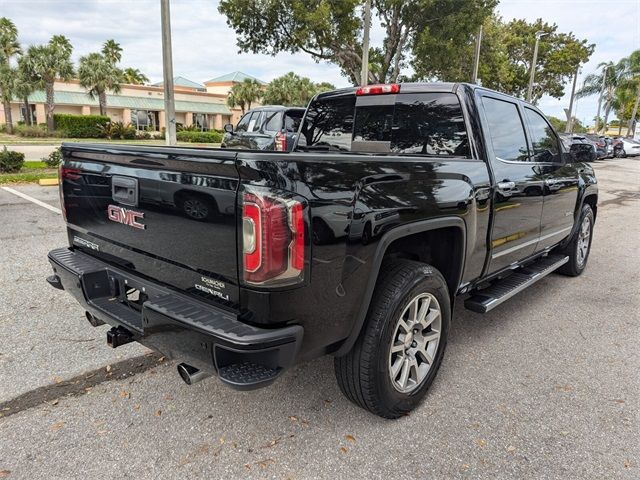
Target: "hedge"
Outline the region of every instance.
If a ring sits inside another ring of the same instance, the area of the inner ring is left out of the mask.
[[[220,143],[222,139],[222,133],[215,131],[179,131],[176,135],[177,140],[180,141],[194,143]]]
[[[19,172],[24,164],[25,159],[25,155],[21,152],[11,151],[5,146],[0,152],[0,172],[5,173],[12,173]]]
[[[54,119],[55,129],[64,132],[65,136],[73,138],[97,138],[103,135],[102,127],[111,121],[108,116],[92,115],[55,114]]]

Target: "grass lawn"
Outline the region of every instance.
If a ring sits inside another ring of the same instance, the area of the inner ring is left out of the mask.
[[[57,168],[48,168],[44,162],[38,161],[26,161],[20,172],[16,173],[0,173],[0,185],[5,184],[32,183],[36,183],[41,179],[57,178]]]
[[[101,143],[124,144],[157,145],[166,145],[165,140],[160,139],[138,140],[140,139],[128,140],[111,140],[103,138],[58,138],[54,137],[40,138],[35,138],[23,137],[16,135],[9,135],[5,133],[0,133],[0,148],[3,145],[59,145],[64,142],[83,143]],[[184,142],[177,142],[178,146],[206,147],[217,148],[220,144],[209,143],[203,144]]]

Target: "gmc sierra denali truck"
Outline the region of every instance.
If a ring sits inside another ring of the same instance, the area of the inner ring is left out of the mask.
[[[177,370],[188,385],[212,374],[234,388],[249,389],[266,386],[292,365],[325,354],[333,354],[338,385],[351,401],[382,417],[396,418],[412,410],[424,396],[442,362],[456,296],[465,295],[465,308],[485,314],[554,270],[572,277],[581,274],[587,264],[597,207],[597,182],[592,168],[569,153],[538,108],[515,98],[472,85],[444,83],[407,83],[344,89],[320,94],[310,102],[291,152],[93,144],[64,144],[60,178],[61,201],[70,245],[48,253],[53,272],[48,283],[75,296],[93,325],[110,324],[106,342],[113,348],[135,340],[181,362]]]

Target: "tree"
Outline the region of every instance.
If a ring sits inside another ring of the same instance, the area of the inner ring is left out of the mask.
[[[263,104],[278,104],[288,106],[306,106],[311,98],[319,92],[335,89],[333,85],[326,83],[316,84],[306,77],[301,77],[292,72],[286,74],[271,81],[265,89],[263,99]]]
[[[59,78],[66,81],[70,79],[74,73],[73,66],[71,59],[72,47],[68,39],[61,35],[54,35],[46,45],[30,46],[27,52],[28,62],[25,66],[29,69],[37,80],[38,86],[45,89],[46,97],[46,102],[45,107],[47,123],[47,131],[52,132],[54,128],[54,121],[53,117],[55,105],[54,102],[54,81]]]
[[[604,82],[604,89],[602,101],[602,106],[604,109],[604,120],[601,122],[599,118],[596,123],[596,132],[600,131],[601,125],[606,132],[608,122],[608,118],[613,105],[616,90],[620,84],[624,76],[625,64],[624,60],[617,63],[611,62],[603,62],[599,64],[597,68],[602,70],[600,73],[593,73],[586,76],[584,80],[583,85],[576,93],[576,98],[582,98],[594,95],[600,95]]]
[[[558,118],[553,116],[546,117],[547,118],[556,132],[564,132],[566,125],[566,120],[562,120]],[[583,126],[579,119],[573,116],[572,126],[573,124],[573,133],[587,133],[587,127]]]
[[[625,61],[626,67],[624,75],[627,83],[627,88],[633,89],[635,86],[635,98],[630,116],[629,117],[627,136],[632,138],[635,133],[635,126],[637,119],[638,110],[640,103],[640,48],[632,53]]]
[[[20,99],[23,103],[25,111],[25,121],[26,125],[32,125],[33,121],[29,101],[29,97],[38,87],[38,79],[30,69],[30,59],[26,53],[18,61],[17,75],[14,93],[16,97]]]
[[[0,20],[0,96],[2,100],[5,117],[6,129],[9,134],[13,133],[13,122],[10,102],[11,102],[14,93],[15,83],[15,70],[11,66],[11,59],[22,52],[18,40],[18,33],[15,25],[9,18],[3,17]]]
[[[129,67],[124,70],[123,75],[123,83],[129,84],[140,85],[145,84],[149,82],[149,78],[145,75],[138,69]]]
[[[248,78],[243,81],[232,86],[227,102],[230,108],[233,108],[238,105],[244,115],[245,109],[251,109],[251,105],[262,97],[263,93],[263,86],[258,80]]]
[[[528,86],[536,32],[541,30],[547,34],[540,39],[532,99],[535,103],[545,94],[559,99],[564,95],[564,87],[572,77],[579,65],[586,62],[594,50],[594,46],[569,34],[558,32],[555,24],[551,25],[539,19],[532,23],[521,20],[513,20],[505,23],[499,16],[495,15],[485,19],[479,66],[479,77],[484,86],[523,98],[526,93]],[[452,55],[450,62],[431,63],[429,52],[420,50],[413,64],[417,79],[437,78],[448,81],[467,81],[470,77],[474,37],[458,45],[459,51]],[[431,43],[426,45],[431,49],[437,49],[437,45]],[[441,64],[444,68],[436,68]]]
[[[78,75],[80,83],[86,90],[91,99],[98,98],[100,111],[100,115],[106,115],[107,109],[107,99],[106,95],[107,91],[120,92],[120,83],[123,77],[123,72],[112,62],[108,56],[103,53],[94,52],[80,58],[78,70]]]
[[[344,74],[355,84],[359,84],[362,58],[362,0],[310,0],[306,2],[288,0],[261,2],[242,0],[222,0],[218,10],[227,17],[227,23],[236,31],[238,48],[244,52],[275,54],[282,52],[305,52],[317,61],[327,61],[338,65]],[[445,51],[432,57],[436,70],[459,54],[458,45],[463,39],[466,43],[496,4],[497,0],[372,0],[372,11],[386,32],[381,46],[370,48],[369,57],[369,83],[396,82],[404,68],[408,54],[417,57],[416,52],[426,50],[425,44],[437,45]]]
[[[121,57],[122,49],[120,45],[111,38],[104,43],[101,51],[106,60],[110,63],[115,65],[121,61]]]

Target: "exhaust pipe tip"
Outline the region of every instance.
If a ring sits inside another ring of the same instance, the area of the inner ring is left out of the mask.
[[[192,385],[210,376],[210,374],[185,363],[179,363],[177,367],[178,372],[183,381],[188,385]]]

